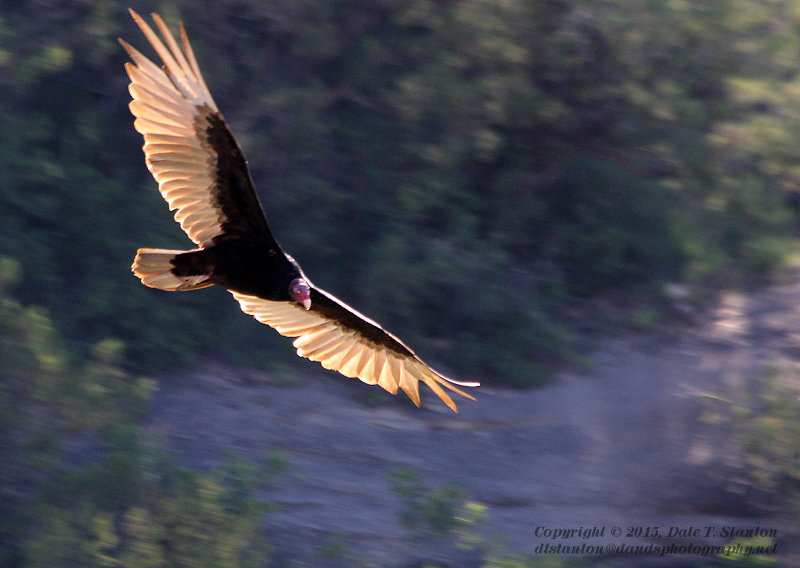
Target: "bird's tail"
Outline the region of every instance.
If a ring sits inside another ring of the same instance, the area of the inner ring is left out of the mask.
[[[132,266],[133,273],[141,280],[143,284],[149,287],[170,291],[185,291],[199,289],[214,285],[209,280],[210,274],[175,274],[186,271],[180,270],[179,266],[185,263],[175,261],[178,256],[187,255],[200,251],[186,251],[159,249],[142,248],[138,250]]]

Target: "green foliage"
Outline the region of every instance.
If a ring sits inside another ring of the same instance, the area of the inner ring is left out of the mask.
[[[89,567],[118,566],[128,568],[142,568],[159,566],[228,568],[266,566],[269,556],[269,547],[258,532],[263,506],[251,495],[255,484],[255,470],[236,461],[211,474],[201,475],[176,465],[163,451],[146,449],[134,440],[113,447],[108,455],[95,464],[75,471],[69,471],[53,481],[36,513],[39,524],[36,534],[27,542],[24,551],[25,567]]]
[[[403,507],[399,514],[400,521],[415,539],[425,538],[432,534],[437,537],[455,536],[455,545],[460,549],[478,553],[482,568],[576,568],[583,566],[594,565],[593,561],[586,561],[583,557],[568,558],[556,555],[540,555],[532,556],[510,555],[502,537],[497,535],[488,536],[479,530],[490,514],[487,505],[469,500],[466,492],[458,483],[450,482],[434,488],[427,485],[415,470],[404,468],[398,468],[390,473],[388,481]]]
[[[656,192],[644,182],[610,163],[594,161],[575,163],[554,190],[558,197],[551,206],[550,219],[561,227],[555,230],[559,234],[560,250],[558,257],[567,275],[567,282],[572,292],[580,295],[628,286],[632,283],[645,282],[657,276],[665,278],[677,272],[681,258],[677,244],[670,234],[663,192]]]
[[[394,2],[222,2],[198,11],[183,2],[145,2],[140,11],[160,10],[171,25],[183,16],[208,82],[247,153],[274,231],[318,283],[357,305],[462,376],[523,385],[541,381],[554,361],[571,357],[571,336],[559,315],[576,299],[632,291],[646,296],[662,280],[690,279],[699,284],[736,283],[773,273],[794,250],[792,228],[797,216],[799,124],[795,113],[800,45],[795,33],[800,15],[791,0],[777,0],[766,10],[755,0],[650,3],[638,1],[448,2],[409,0]],[[242,316],[224,291],[166,294],[143,288],[128,272],[137,246],[188,247],[142,165],[140,137],[133,131],[117,35],[146,47],[121,5],[105,0],[48,9],[36,3],[6,3],[0,15],[0,61],[5,95],[0,103],[0,219],[0,253],[20,259],[26,276],[13,290],[24,304],[43,306],[67,340],[64,349],[82,359],[97,342],[113,336],[125,342],[129,366],[173,368],[213,358],[263,366],[292,357],[284,341]]]
[[[180,466],[137,426],[156,387],[153,380],[132,377],[122,366],[126,358],[122,342],[107,338],[92,346],[85,361],[76,362],[67,357],[62,340],[43,309],[24,306],[6,292],[16,282],[28,278],[16,261],[0,256],[0,416],[0,433],[5,441],[0,447],[0,473],[5,481],[0,496],[4,505],[0,511],[0,564],[25,567],[119,567],[138,568],[172,566],[247,567],[266,566],[270,549],[258,532],[265,507],[253,496],[263,478],[267,480],[287,466],[281,454],[272,454],[262,472],[241,459],[230,458],[225,466],[208,474],[199,474]]]
[[[397,469],[390,474],[389,481],[393,491],[403,504],[403,509],[400,514],[401,521],[406,528],[419,534],[432,533],[439,536],[443,536],[485,520],[485,507],[477,503],[469,502],[465,490],[457,483],[450,483],[434,488],[427,487],[415,471],[408,469]]]
[[[537,556],[533,557],[513,556],[506,556],[498,558],[489,558],[482,566],[482,568],[578,568],[585,564],[578,560],[568,560],[558,556]]]
[[[58,388],[60,377],[66,366],[66,355],[45,311],[36,307],[25,307],[6,294],[6,290],[22,277],[20,265],[10,258],[0,256],[0,358],[3,362],[0,386],[0,434],[5,435],[21,418],[26,403],[40,397],[46,397],[47,392]]]
[[[756,396],[746,398],[734,408],[749,470],[755,480],[761,485],[777,489],[793,500],[800,498],[800,362],[781,361],[775,363],[764,378]]]
[[[766,537],[754,537],[752,538],[741,538],[728,543],[727,553],[723,553],[718,555],[723,562],[723,566],[734,566],[738,568],[767,568],[779,565],[775,553],[777,546],[773,538]]]
[[[153,379],[131,377],[122,367],[125,361],[124,345],[118,340],[106,339],[96,344],[91,350],[89,362],[79,371],[69,373],[64,382],[62,398],[63,413],[73,427],[78,429],[109,428],[116,424],[140,417],[145,411],[150,397],[158,387]]]

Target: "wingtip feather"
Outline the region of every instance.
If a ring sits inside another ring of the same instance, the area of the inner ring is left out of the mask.
[[[453,412],[458,413],[458,409],[456,405],[453,401],[451,397],[442,389],[440,385],[437,381],[433,380],[427,381],[426,379],[425,383],[432,390]]]
[[[131,45],[122,38],[117,37],[117,40],[126,52],[132,57],[135,50]],[[126,66],[128,65],[126,62]]]
[[[477,383],[452,381],[433,370],[411,352],[389,350],[383,346],[362,339],[352,330],[342,329],[334,320],[315,312],[306,312],[287,302],[276,302],[232,292],[243,310],[261,322],[271,326],[281,334],[296,338],[293,343],[298,355],[319,362],[324,368],[336,371],[345,376],[359,379],[368,384],[377,384],[392,394],[402,390],[417,407],[421,406],[420,383],[425,383],[453,412],[458,413],[458,407],[445,389],[449,390],[474,401],[474,397],[459,388],[477,386]]]

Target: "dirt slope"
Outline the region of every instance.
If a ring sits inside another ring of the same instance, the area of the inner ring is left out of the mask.
[[[698,327],[674,333],[611,340],[591,356],[592,369],[582,374],[564,374],[545,389],[519,392],[483,386],[477,393],[478,403],[463,402],[458,416],[449,413],[430,395],[422,411],[395,398],[392,404],[369,408],[356,399],[369,388],[311,368],[301,386],[280,387],[222,370],[172,381],[157,396],[149,423],[168,433],[173,448],[195,467],[210,467],[232,450],[259,461],[269,450],[282,450],[293,465],[265,497],[281,508],[267,519],[267,530],[280,558],[294,560],[293,566],[395,566],[430,558],[454,566],[469,566],[471,555],[453,550],[444,539],[413,540],[397,521],[400,505],[387,483],[387,475],[401,466],[416,469],[431,486],[455,480],[468,488],[472,498],[489,506],[489,518],[482,528],[488,534],[502,534],[508,551],[533,553],[542,542],[605,545],[613,542],[724,544],[732,538],[699,536],[674,539],[612,538],[611,527],[659,526],[661,535],[671,527],[766,527],[778,529],[780,549],[789,550],[785,539],[792,528],[776,504],[746,481],[736,446],[725,426],[712,426],[699,419],[708,395],[716,396],[731,389],[750,388],[769,360],[800,354],[800,281],[750,295],[724,294],[718,306]],[[555,541],[535,536],[538,528],[582,527],[606,527],[605,536],[586,541],[579,538]],[[699,558],[679,554],[671,558],[629,558],[626,565],[691,565]],[[333,542],[345,545],[341,555],[323,553]]]

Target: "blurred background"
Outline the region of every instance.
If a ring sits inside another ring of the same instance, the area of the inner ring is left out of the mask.
[[[666,565],[800,565],[783,537],[795,530],[800,474],[798,222],[800,218],[800,2],[793,0],[492,0],[250,0],[133,2],[142,15],[157,10],[174,30],[182,18],[211,91],[244,149],[274,233],[314,281],[393,330],[446,374],[485,385],[455,418],[347,382],[295,357],[288,341],[243,314],[224,290],[172,295],[144,288],[128,269],[137,247],[188,247],[144,165],[141,137],[133,130],[120,36],[152,56],[122,1],[0,0],[0,565],[13,567],[120,566],[568,566],[621,561],[533,554],[536,526],[692,524],[700,514],[740,527],[758,517],[777,534],[737,535],[786,555],[674,557]],[[336,470],[359,444],[372,449],[358,469]],[[377,468],[363,491],[354,489],[370,464]],[[625,496],[648,497],[628,504],[636,516],[619,513]],[[379,433],[367,443],[358,438],[357,427]],[[476,468],[475,457],[485,456],[497,470]],[[629,491],[615,485],[634,471],[638,469]],[[317,502],[302,499],[315,489],[329,496]],[[533,494],[515,494],[527,482]],[[471,474],[453,474],[459,463]]]

